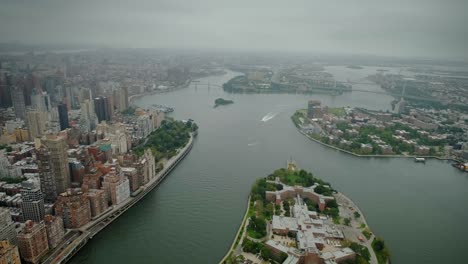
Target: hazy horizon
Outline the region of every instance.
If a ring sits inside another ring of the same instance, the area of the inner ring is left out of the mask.
[[[19,42],[28,44],[84,45],[118,48],[156,48],[252,51],[355,55],[468,60],[468,15],[468,1],[454,1],[427,0],[380,2],[368,0],[333,1],[303,1],[277,2],[261,0],[255,2],[243,0],[232,2],[211,0],[195,1],[166,0],[160,1],[140,0],[129,2],[107,0],[70,2],[54,0],[23,2],[1,0],[0,18],[2,42]]]

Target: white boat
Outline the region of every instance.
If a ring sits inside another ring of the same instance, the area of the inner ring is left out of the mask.
[[[276,116],[278,114],[276,113],[268,113],[267,115],[263,117],[261,121],[266,122],[270,120]]]
[[[425,158],[416,157],[414,161],[416,162],[420,162],[424,163],[426,161]]]

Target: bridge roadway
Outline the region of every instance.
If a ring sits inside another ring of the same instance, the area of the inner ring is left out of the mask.
[[[42,263],[51,264],[66,263],[95,235],[111,223],[140,200],[162,182],[164,179],[190,151],[193,145],[194,140],[194,136],[192,133],[188,144],[183,148],[179,152],[176,156],[172,158],[166,163],[164,168],[152,179],[145,185],[140,188],[140,192],[135,196],[130,198],[125,202],[116,206],[112,206],[109,210],[79,229],[73,230],[74,234],[72,237],[62,241],[61,245],[52,252]]]

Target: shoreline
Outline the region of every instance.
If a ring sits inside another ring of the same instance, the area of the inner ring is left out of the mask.
[[[409,155],[390,155],[368,154],[357,154],[347,150],[328,144],[314,138],[309,135],[296,126],[297,131],[307,137],[309,139],[322,145],[336,150],[344,153],[352,155],[356,157],[365,158],[417,158],[415,157],[422,158],[433,159],[449,161],[457,162],[461,162],[461,161],[451,158],[446,158],[435,156],[431,156]],[[292,122],[296,125],[294,121]]]
[[[231,245],[229,249],[223,258],[220,260],[219,264],[221,264],[225,262],[227,258],[231,255],[233,250],[236,245],[237,239],[241,233],[245,229],[245,225],[250,208],[250,206],[251,196],[249,195],[247,202],[247,207],[242,221]],[[242,238],[244,236],[243,232],[242,234]],[[239,240],[239,244],[241,241],[242,240]]]
[[[155,176],[152,180],[135,192],[135,196],[132,196],[121,204],[117,205],[112,208],[88,223],[84,226],[76,229],[71,229],[72,231],[79,232],[79,236],[69,243],[69,245],[61,250],[54,251],[41,263],[66,263],[70,261],[74,255],[78,253],[89,241],[91,239],[134,205],[136,204],[161,183],[184,158],[185,158],[192,148],[194,143],[195,137],[191,132],[190,134],[190,138],[188,143],[181,149],[180,149],[178,154],[167,161],[166,166],[159,172]]]

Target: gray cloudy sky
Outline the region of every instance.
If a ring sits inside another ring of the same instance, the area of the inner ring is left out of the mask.
[[[103,44],[116,47],[175,48],[212,48],[227,49],[340,53],[347,54],[366,54],[400,56],[413,56],[468,59],[468,0],[319,0],[229,0],[202,0],[198,1],[162,0],[113,1],[109,0],[0,0],[0,41],[20,41],[28,43],[93,44]]]

